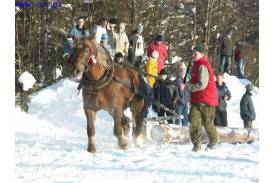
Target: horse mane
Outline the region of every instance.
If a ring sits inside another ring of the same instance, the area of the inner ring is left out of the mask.
[[[98,64],[101,64],[106,68],[108,64],[107,61],[107,59],[111,59],[110,58],[106,50],[99,44],[95,41],[94,37],[90,38],[84,38],[84,46],[87,47],[91,47],[92,50]]]

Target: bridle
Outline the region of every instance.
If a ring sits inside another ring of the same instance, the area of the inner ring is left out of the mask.
[[[114,74],[114,63],[111,58],[109,55],[107,59],[106,62],[105,70],[106,70],[103,76],[98,80],[92,80],[88,78],[87,77],[85,73],[83,74],[81,79],[80,84],[78,88],[79,90],[82,88],[86,90],[87,92],[91,93],[95,93],[100,89],[108,85],[113,78]],[[91,65],[97,63],[96,58],[98,51],[98,50],[95,45],[93,48],[87,48],[85,49],[89,49],[88,57],[86,61],[86,62],[82,60],[78,62],[81,64],[87,69],[85,70],[89,69],[87,65]]]
[[[82,60],[78,62],[81,64],[86,68],[88,65],[96,63],[96,59],[97,51],[99,51],[95,48],[87,48],[85,49],[89,49],[88,58],[85,63],[85,61],[82,61],[85,59],[80,59]]]

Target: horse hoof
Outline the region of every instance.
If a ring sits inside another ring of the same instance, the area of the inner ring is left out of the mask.
[[[124,150],[127,150],[128,148],[127,141],[123,138],[119,139],[119,140],[118,144],[119,142],[119,147]]]
[[[127,150],[128,149],[128,145],[126,144],[122,145],[120,145],[120,148],[123,150]]]
[[[91,148],[93,147],[88,147],[87,151],[91,153],[96,153],[96,148],[95,147]]]
[[[138,147],[143,147],[145,144],[145,138],[142,136],[140,136],[134,139],[135,146],[136,145]]]

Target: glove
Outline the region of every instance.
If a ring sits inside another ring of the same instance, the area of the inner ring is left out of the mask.
[[[156,104],[152,105],[152,108],[155,113],[158,113],[160,110],[160,105],[159,104]]]

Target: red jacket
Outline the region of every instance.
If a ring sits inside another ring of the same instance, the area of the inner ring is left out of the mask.
[[[157,64],[158,72],[159,74],[160,70],[164,68],[164,62],[167,55],[167,51],[168,51],[166,44],[162,42],[159,44],[156,42],[154,41],[150,43],[147,49],[147,56],[150,57],[153,51],[156,50],[159,52],[159,58],[157,60]]]
[[[241,48],[238,46],[237,48],[236,46],[234,53],[234,57],[235,61],[238,61],[244,58],[243,55]]]
[[[205,58],[202,58],[194,62],[194,64],[191,75],[191,81],[190,79],[191,84],[194,84],[198,82],[199,74],[199,68],[202,64],[203,65],[208,69],[209,77],[209,79],[207,87],[203,90],[194,92],[191,92],[191,102],[194,103],[202,103],[206,104],[210,106],[217,106],[218,104],[218,97],[217,90],[214,78],[214,73],[211,66]]]

